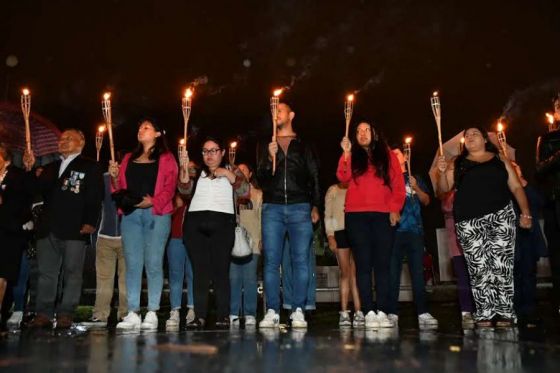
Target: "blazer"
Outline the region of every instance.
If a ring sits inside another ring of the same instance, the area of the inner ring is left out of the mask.
[[[9,165],[5,179],[0,184],[0,232],[24,235],[23,226],[26,222],[32,220],[31,212],[32,194],[32,182],[31,175],[18,168]]]
[[[60,177],[58,175],[61,162],[60,160],[47,165],[36,181],[37,192],[41,194],[44,203],[42,212],[38,219],[36,230],[38,238],[44,238],[51,233],[61,240],[87,240],[88,236],[80,234],[81,227],[86,224],[96,227],[99,220],[104,189],[102,174],[96,162],[79,154],[67,167]]]

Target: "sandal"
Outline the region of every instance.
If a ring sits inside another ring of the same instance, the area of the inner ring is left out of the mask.
[[[490,320],[479,320],[481,321],[477,321],[476,324],[477,328],[481,329],[482,328],[492,328],[493,326],[492,321]]]
[[[511,319],[505,318],[499,318],[496,322],[496,327],[499,328],[510,328],[513,326],[513,322]]]

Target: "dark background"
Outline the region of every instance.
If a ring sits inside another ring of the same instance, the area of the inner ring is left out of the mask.
[[[168,130],[168,141],[174,146],[182,134],[181,95],[187,84],[204,75],[209,83],[197,87],[193,102],[189,146],[194,155],[200,148],[197,140],[209,133],[241,142],[238,161],[254,161],[254,147],[258,137],[268,138],[271,129],[268,100],[273,87],[290,86],[289,94],[296,106],[295,130],[316,143],[321,160],[323,189],[334,182],[340,139],[344,132],[343,102],[346,94],[357,89],[355,116],[370,118],[382,128],[391,143],[400,143],[405,135],[414,135],[412,171],[426,174],[437,147],[436,129],[428,100],[433,90],[441,91],[444,141],[471,124],[491,128],[502,114],[506,117],[508,142],[518,150],[518,159],[532,181],[536,138],[546,129],[544,113],[551,110],[551,97],[560,90],[559,42],[560,38],[560,0],[510,1],[434,1],[430,0],[358,1],[254,0],[250,1],[118,0],[77,2],[54,0],[1,0],[0,5],[0,57],[17,56],[19,63],[14,68],[0,63],[1,98],[18,103],[21,86],[30,87],[33,97],[32,110],[45,116],[61,127],[81,127],[89,138],[87,153],[94,156],[93,135],[102,118],[100,102],[102,91],[112,90],[116,148],[130,149],[135,143],[136,122],[143,115],[155,116]],[[428,213],[427,227],[430,231],[441,224],[436,203]],[[109,157],[106,144],[103,157]]]

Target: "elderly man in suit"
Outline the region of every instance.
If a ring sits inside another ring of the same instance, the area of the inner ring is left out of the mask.
[[[82,275],[86,249],[86,241],[97,225],[100,213],[103,194],[103,184],[102,175],[96,162],[82,156],[85,140],[83,133],[76,129],[67,129],[61,135],[58,145],[61,159],[46,166],[36,181],[36,191],[41,194],[44,202],[43,212],[38,221],[37,232],[37,253],[39,276],[36,310],[37,315],[29,327],[36,328],[50,328],[52,318],[56,313],[56,329],[69,329],[73,322],[72,316],[80,299],[82,284]],[[55,304],[60,271],[64,280],[62,298],[59,304]],[[26,154],[24,161],[27,168],[31,168],[35,160],[33,155]]]

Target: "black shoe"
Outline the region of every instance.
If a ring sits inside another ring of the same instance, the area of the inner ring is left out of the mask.
[[[229,329],[230,327],[230,322],[229,317],[225,317],[216,321],[215,325],[217,329]]]
[[[187,329],[202,329],[204,328],[206,323],[204,319],[200,318],[196,318],[190,322],[189,321],[186,325]]]

